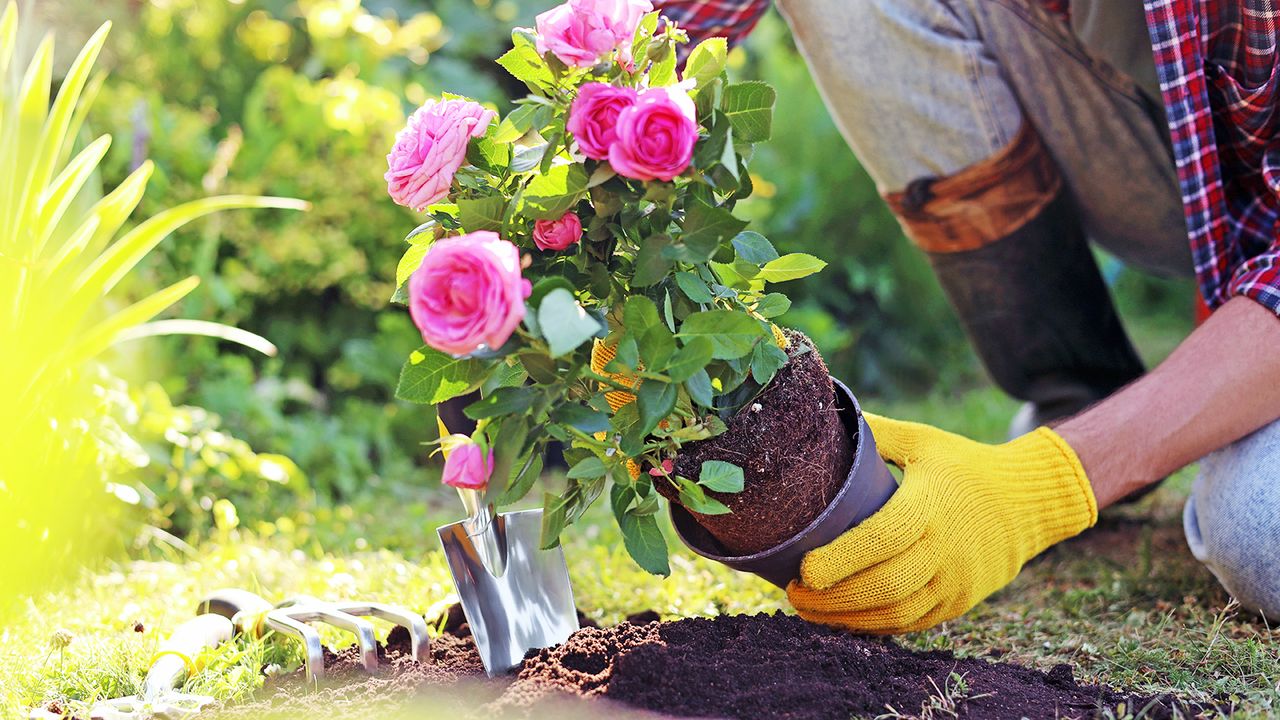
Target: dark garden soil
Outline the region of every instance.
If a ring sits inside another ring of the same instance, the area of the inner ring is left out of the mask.
[[[270,682],[264,699],[224,709],[219,717],[263,717],[286,709],[293,717],[363,717],[412,716],[412,709],[431,709],[431,716],[484,717],[594,717],[634,710],[645,716],[677,717],[828,719],[875,717],[895,710],[903,715],[992,719],[1087,718],[1128,713],[1148,718],[1171,718],[1175,709],[1192,718],[1198,712],[1169,696],[1143,697],[1104,687],[1079,685],[1065,664],[1046,673],[1007,663],[957,658],[947,652],[911,652],[886,639],[861,637],[780,614],[640,623],[642,616],[611,628],[585,627],[560,646],[531,653],[515,677],[487,681],[465,625],[433,641],[431,665],[420,665],[407,658],[408,634],[396,630],[388,639],[383,667],[372,678],[360,671],[354,651],[347,650],[328,658],[330,680],[322,690],[308,692],[298,675]],[[950,705],[929,711],[951,689]],[[960,677],[966,689],[955,692]]]
[[[734,463],[744,469],[744,491],[736,494],[707,493],[732,509],[731,514],[713,516],[690,514],[734,555],[748,555],[771,548],[801,532],[829,505],[843,483],[853,462],[854,439],[849,437],[836,410],[834,389],[827,367],[809,339],[801,333],[787,330],[789,361],[752,403],[728,420],[728,431],[710,440],[688,445],[676,459],[675,469],[678,475],[696,479],[704,461],[717,460]],[[657,487],[670,500],[679,502],[674,489],[660,482]]]

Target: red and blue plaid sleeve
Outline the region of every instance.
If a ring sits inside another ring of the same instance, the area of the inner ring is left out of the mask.
[[[1211,309],[1238,295],[1248,296],[1280,315],[1280,139],[1276,109],[1280,102],[1280,65],[1275,40],[1280,29],[1280,7],[1271,0],[1146,0],[1147,17],[1172,138],[1195,270],[1202,294]]]
[[[687,47],[692,47],[702,40],[714,37],[725,37],[732,46],[739,43],[751,32],[770,6],[770,0],[655,0],[655,7],[667,18],[688,32],[691,42]]]

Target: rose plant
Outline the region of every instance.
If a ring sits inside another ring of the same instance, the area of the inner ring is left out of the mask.
[[[482,398],[464,409],[478,426],[470,439],[445,434],[446,482],[473,489],[484,478],[486,503],[506,505],[524,498],[539,475],[547,442],[560,441],[569,465],[565,490],[544,494],[543,543],[553,547],[563,528],[606,492],[632,558],[651,573],[669,573],[666,547],[657,524],[658,484],[699,514],[727,513],[729,508],[706,494],[741,491],[743,470],[727,462],[705,462],[697,481],[675,474],[672,461],[684,446],[721,434],[726,420],[758,394],[788,360],[785,340],[771,320],[787,311],[791,301],[768,285],[816,273],[825,263],[807,254],[783,255],[733,213],[736,203],[753,193],[748,164],[753,145],[769,138],[775,92],[764,83],[728,81],[724,39],[709,39],[692,50],[679,73],[676,48],[688,38],[676,25],[664,22],[645,0],[571,0],[537,17],[537,30],[515,29],[512,49],[497,61],[530,90],[501,121],[477,103],[451,96],[427,103],[413,117],[388,157],[387,187],[395,201],[426,213],[397,269],[397,302],[407,303],[426,344],[405,363],[396,394],[405,400],[434,405],[478,390]]]

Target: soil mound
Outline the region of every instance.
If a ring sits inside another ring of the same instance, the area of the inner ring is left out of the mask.
[[[960,659],[948,652],[912,652],[887,639],[861,637],[780,614],[645,623],[627,622],[608,628],[583,628],[560,646],[531,652],[514,678],[486,679],[472,639],[449,634],[433,640],[431,665],[421,665],[409,659],[407,634],[397,630],[388,639],[383,666],[373,677],[364,673],[352,648],[327,658],[330,682],[318,691],[308,691],[299,674],[270,683],[265,697],[253,703],[224,708],[218,718],[260,718],[287,711],[290,717],[412,717],[425,709],[459,718],[636,716],[742,718],[785,718],[789,720],[844,720],[896,713],[910,717],[951,717],[996,720],[1119,717],[1129,715],[1153,719],[1196,716],[1200,710],[1170,696],[1146,697],[1106,687],[1079,684],[1065,664],[1048,672],[976,658]]]
[[[733,510],[731,514],[711,516],[690,512],[732,555],[746,555],[772,548],[797,534],[825,510],[845,481],[853,460],[854,439],[849,437],[835,406],[835,392],[827,367],[807,336],[787,329],[789,360],[754,401],[728,420],[725,434],[684,447],[674,463],[677,474],[697,479],[703,461],[714,460],[732,462],[744,470],[744,490],[738,494],[707,493]],[[666,482],[655,485],[667,499],[678,502],[677,493]]]

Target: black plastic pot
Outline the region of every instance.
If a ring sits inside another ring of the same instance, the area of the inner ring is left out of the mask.
[[[800,563],[805,553],[827,544],[880,509],[897,490],[897,482],[877,452],[875,441],[855,397],[843,383],[832,377],[836,392],[837,411],[850,437],[856,437],[853,462],[845,482],[829,506],[802,531],[788,540],[770,549],[746,556],[728,555],[721,545],[682,507],[674,503],[670,504],[671,519],[679,537],[695,553],[738,570],[751,572],[782,588],[799,576]]]

